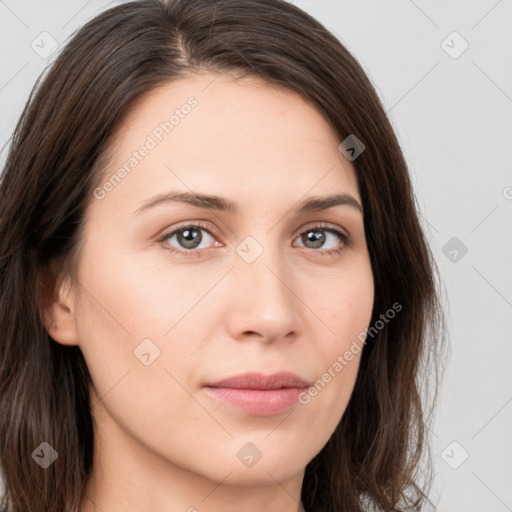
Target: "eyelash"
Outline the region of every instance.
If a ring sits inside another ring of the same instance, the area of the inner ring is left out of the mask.
[[[352,240],[350,236],[334,228],[320,224],[316,224],[299,233],[298,236],[311,231],[326,231],[335,235],[343,242],[342,246],[336,249],[325,250],[309,249],[309,250],[320,254],[324,256],[334,256],[343,252],[345,248],[351,246]],[[157,242],[162,243],[176,234],[187,229],[198,229],[206,231],[211,236],[215,238],[216,234],[212,233],[211,229],[199,222],[185,225],[173,229],[165,233],[160,237],[158,238]],[[184,250],[178,250],[180,249],[166,247],[166,250],[173,254],[189,255],[197,255],[202,251],[207,250],[208,249]]]

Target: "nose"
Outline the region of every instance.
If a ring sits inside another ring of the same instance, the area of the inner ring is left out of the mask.
[[[241,340],[253,338],[266,343],[294,339],[301,330],[300,298],[300,291],[292,270],[286,263],[283,256],[278,249],[272,250],[267,247],[254,261],[249,262],[236,253],[234,267],[230,273],[229,284],[229,298],[227,302],[228,327],[229,333],[233,339]]]

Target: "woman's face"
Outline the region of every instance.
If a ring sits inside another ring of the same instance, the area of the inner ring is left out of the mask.
[[[236,81],[227,75],[200,74],[160,87],[137,104],[121,125],[111,163],[88,206],[75,284],[76,302],[70,304],[76,335],[60,336],[57,326],[51,333],[57,341],[80,346],[93,379],[93,412],[103,453],[97,460],[126,476],[136,466],[139,480],[149,473],[152,483],[178,471],[234,486],[267,485],[302,477],[304,468],[330,438],[345,411],[358,371],[360,352],[341,366],[336,364],[370,322],[374,295],[374,286],[361,211],[348,200],[327,208],[301,208],[313,198],[321,199],[336,194],[345,195],[362,204],[353,165],[338,151],[340,141],[322,116],[298,95],[246,77]],[[320,392],[302,393],[300,402],[292,392],[232,392],[243,404],[226,401],[204,385],[250,372],[266,375],[284,371],[294,373],[311,386],[318,380]],[[183,194],[182,200],[171,200],[173,194]],[[210,484],[204,487],[205,497],[213,488]],[[331,368],[331,379],[321,378]],[[295,396],[293,403],[282,396]]]

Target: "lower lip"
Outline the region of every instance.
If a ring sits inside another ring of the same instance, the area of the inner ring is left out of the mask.
[[[298,398],[300,394],[306,388],[284,388],[271,390],[238,389],[228,388],[204,387],[209,395],[226,402],[253,415],[264,416],[276,415],[286,411],[298,402]]]

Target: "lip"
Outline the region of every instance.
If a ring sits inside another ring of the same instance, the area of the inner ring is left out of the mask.
[[[232,377],[204,385],[205,392],[211,397],[229,404],[250,414],[258,416],[267,416],[279,414],[289,409],[298,402],[299,395],[305,388],[309,387],[309,383],[295,374],[288,372],[279,372],[269,375],[265,375],[258,373],[248,373]]]
[[[257,373],[247,373],[220,380],[212,383],[204,384],[209,387],[240,389],[267,390],[276,390],[282,388],[301,388],[308,387],[309,383],[293,373],[283,371],[268,375]]]

